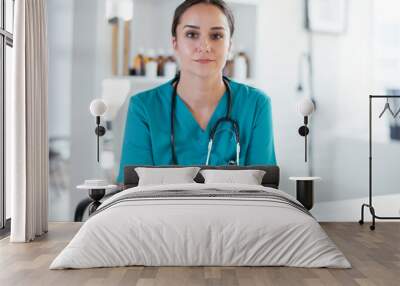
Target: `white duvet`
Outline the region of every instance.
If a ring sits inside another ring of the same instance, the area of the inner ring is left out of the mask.
[[[283,266],[349,268],[350,264],[313,217],[291,205],[277,201],[258,198],[234,197],[185,197],[136,199],[117,201],[124,197],[148,191],[188,190],[204,192],[208,190],[229,191],[246,191],[256,190],[282,196],[298,203],[292,196],[278,190],[261,186],[232,184],[198,184],[194,183],[158,186],[145,186],[128,189],[106,200],[99,208],[98,212],[87,220],[72,240],[50,265],[50,269],[103,267],[135,265],[156,266],[211,266]]]

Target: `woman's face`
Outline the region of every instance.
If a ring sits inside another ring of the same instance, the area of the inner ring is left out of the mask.
[[[181,15],[179,23],[176,30],[176,37],[172,37],[172,44],[182,72],[189,73],[202,77],[206,77],[220,75],[225,65],[231,44],[230,32],[227,18],[219,8],[213,5],[201,3],[193,6],[188,9]]]

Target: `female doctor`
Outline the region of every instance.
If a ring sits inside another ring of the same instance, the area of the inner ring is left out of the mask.
[[[257,89],[223,77],[223,71],[231,45],[231,40],[234,30],[233,14],[223,0],[185,0],[175,11],[172,27],[172,45],[180,67],[180,73],[172,80],[155,88],[138,94],[130,98],[121,157],[118,182],[123,182],[124,165],[222,165],[235,164],[239,165],[276,164],[273,135],[272,115],[270,98]]]

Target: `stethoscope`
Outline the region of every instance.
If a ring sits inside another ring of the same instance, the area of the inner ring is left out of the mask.
[[[231,118],[232,99],[231,90],[229,83],[229,79],[223,75],[223,81],[225,85],[227,92],[228,98],[227,105],[227,109],[226,116],[219,119],[218,120],[211,130],[209,140],[207,157],[206,161],[206,165],[210,164],[209,163],[211,153],[215,134],[219,125],[223,122],[227,122],[231,124],[235,135],[236,145],[236,165],[239,166],[240,148],[240,140],[239,127],[237,121]],[[174,123],[174,118],[176,102],[177,92],[177,88],[180,78],[180,72],[175,77],[172,82],[173,88],[172,100],[171,109],[171,136],[170,134],[172,155],[173,164],[176,165],[177,163],[177,159],[175,151]]]

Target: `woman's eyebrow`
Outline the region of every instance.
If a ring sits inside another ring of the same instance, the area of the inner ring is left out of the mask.
[[[211,30],[225,30],[225,28],[221,26],[216,26],[218,27],[212,27]]]
[[[199,26],[191,25],[186,25],[182,28],[189,28],[196,29],[200,29],[200,27]],[[216,27],[212,27],[209,29],[214,30],[225,30],[225,28],[221,26],[214,26]]]
[[[191,25],[186,25],[182,28],[187,28],[200,29],[200,27],[199,26]]]

